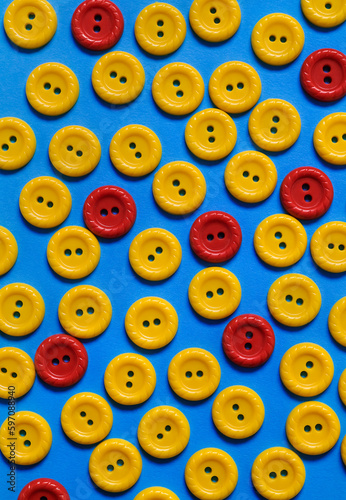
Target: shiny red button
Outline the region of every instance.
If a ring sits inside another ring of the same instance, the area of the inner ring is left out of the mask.
[[[70,500],[70,496],[64,487],[58,482],[52,479],[44,478],[39,478],[41,479],[36,479],[27,484],[21,491],[18,496],[18,500],[40,500],[44,499],[49,500]]]
[[[118,7],[114,3],[109,0],[86,0],[78,6],[73,15],[71,25],[73,35],[76,41],[85,48],[96,51],[106,50],[110,48],[118,42],[122,35],[124,27],[124,22],[122,14]]]
[[[319,169],[312,167],[300,167],[290,172],[284,179],[281,185],[280,192],[281,203],[287,212],[296,218],[308,220],[317,218],[325,214],[330,207],[334,195],[333,186],[327,175]]]
[[[271,355],[273,351],[275,343],[275,336],[272,328],[268,322],[263,318],[259,316],[251,314],[243,314],[231,320],[226,327],[223,334],[222,343],[224,351],[227,356],[231,361],[240,366],[253,368],[261,365],[267,361]]]

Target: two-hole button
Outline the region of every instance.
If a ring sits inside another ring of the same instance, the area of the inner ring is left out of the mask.
[[[235,34],[239,27],[241,19],[241,12],[237,0],[194,0],[190,8],[189,15],[189,21],[194,32],[201,38],[209,42],[221,42],[227,40]]]
[[[32,360],[28,354],[22,350],[14,347],[5,347],[0,349],[0,398],[8,399],[9,395],[9,388],[13,389],[13,394],[15,398],[19,398],[28,392],[34,384],[35,376],[35,368]]]
[[[333,221],[320,226],[313,235],[310,244],[311,255],[314,261],[320,268],[333,273],[338,273],[346,271],[346,223],[341,221]]]

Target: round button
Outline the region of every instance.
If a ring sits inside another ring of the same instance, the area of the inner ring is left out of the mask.
[[[16,261],[18,253],[18,248],[17,243],[14,237],[10,231],[4,227],[0,225],[0,276],[8,272],[14,265]]]
[[[209,352],[203,349],[197,348],[189,348],[180,352],[171,360],[168,370],[168,378],[171,389],[180,397],[186,400],[193,401],[199,401],[207,398],[215,392],[220,382],[221,372],[219,364],[216,358]]]
[[[346,467],[346,436],[345,436],[342,441],[341,448],[341,457],[344,464]]]
[[[55,480],[46,478],[39,478],[41,479],[36,479],[28,483],[21,491],[18,496],[18,500],[37,500],[45,497],[49,500],[70,500],[70,497],[66,489],[60,483]]]
[[[344,370],[341,375],[339,379],[338,386],[338,390],[340,398],[344,405],[346,405],[346,370]]]
[[[132,353],[126,353],[115,357],[107,366],[104,377],[104,382],[105,388],[109,396],[115,401],[120,404],[127,405],[135,405],[145,402],[152,394],[156,385],[156,374],[154,368],[148,359],[141,355]]]
[[[241,12],[237,0],[194,0],[191,6],[189,14],[189,21],[194,32],[201,38],[209,42],[221,42],[227,40],[235,34],[239,27],[241,19]]]
[[[62,223],[68,216],[70,212],[72,204],[72,200],[71,195],[66,185],[56,178],[47,176],[43,176],[30,180],[24,187],[21,192],[19,200],[19,206],[21,213],[25,220],[36,227],[43,228],[52,228]]]
[[[226,388],[222,392],[218,394],[214,401],[212,409],[212,418],[215,425],[220,432],[228,437],[235,439],[240,439],[247,438],[253,435],[259,430],[263,423],[265,412],[264,406],[262,401],[258,394],[250,388],[238,385]]]
[[[64,65],[59,63],[44,63],[32,71],[28,78],[26,85],[26,96],[31,106],[37,111],[45,115],[54,116],[60,115],[69,111],[76,104],[79,94],[79,84],[76,76],[71,69]]]
[[[222,319],[232,314],[238,308],[241,298],[241,287],[239,281],[233,273],[226,269],[219,267],[212,267],[204,269],[197,273],[191,281],[189,286],[188,293],[189,300],[192,307],[198,314],[205,318],[212,319]]]
[[[301,167],[291,171],[284,179],[281,185],[280,192],[280,196],[281,202],[285,210],[295,217],[305,220],[310,220],[324,215],[330,207],[334,194],[333,186],[327,175],[319,169],[312,167]]]
[[[202,77],[196,69],[185,63],[174,62],[165,66],[158,71],[153,80],[152,87],[152,96],[157,106],[167,113],[175,115],[183,115],[191,113],[201,104],[204,94],[204,83]]]
[[[98,395],[90,392],[82,392],[71,397],[65,404],[61,413],[61,423],[63,430],[68,437],[73,441],[84,445],[93,444],[104,439],[110,432],[113,422],[113,416],[111,407],[105,399]]]
[[[183,413],[177,409],[170,406],[159,406],[152,409],[143,416],[139,424],[137,436],[140,446],[150,455],[157,458],[165,459],[174,457],[181,453],[187,446],[190,436],[190,427],[188,421]]]
[[[124,20],[120,10],[111,0],[84,0],[77,8],[72,16],[71,27],[73,36],[78,43],[87,49],[97,51],[107,50],[116,44],[120,39],[122,35],[124,27]]]
[[[248,126],[250,136],[254,143],[259,147],[265,150],[275,152],[282,151],[292,146],[297,140],[300,134],[301,128],[301,122],[299,114],[292,104],[286,101],[279,99],[267,99],[256,106],[250,116]]]
[[[116,186],[103,186],[92,191],[87,198],[84,204],[83,211],[83,215],[84,221],[90,231],[91,231],[97,236],[107,238],[116,238],[125,235],[133,226],[136,219],[137,212],[135,203],[131,195],[125,190]]]
[[[173,161],[162,167],[155,175],[152,186],[153,195],[156,202],[163,210],[169,213],[177,215],[181,215],[190,213],[196,210],[203,202],[206,194],[206,184],[204,176],[199,169],[190,163],[183,161]]]
[[[314,261],[318,266],[326,271],[333,273],[346,272],[346,222],[334,221],[333,222],[329,222],[321,226],[316,230],[311,239],[310,246],[311,254]]]
[[[136,99],[142,91],[145,83],[145,73],[142,65],[136,57],[128,53],[116,51],[103,55],[97,62],[94,67],[92,74],[92,85],[97,95],[106,102],[117,105],[126,104]]]
[[[346,297],[344,297],[336,302],[332,308],[329,314],[328,323],[329,330],[331,334],[335,341],[342,345],[346,347]]]
[[[269,358],[274,350],[275,342],[275,337],[274,332],[270,324],[263,318],[257,315],[251,314],[246,314],[235,317],[231,320],[226,327],[223,333],[222,341],[223,349],[228,358],[237,365],[249,368],[257,367],[265,363]]]
[[[158,297],[146,297],[136,301],[128,310],[125,319],[125,330],[131,341],[138,346],[145,349],[158,349],[163,347],[170,343],[176,335],[178,327],[178,316],[174,308],[170,303],[163,299]]]
[[[322,119],[316,127],[314,132],[313,139],[314,146],[316,151],[321,158],[327,162],[336,165],[346,165],[346,113],[338,112],[329,115]]]
[[[237,137],[237,130],[234,122],[228,114],[218,109],[210,108],[201,111],[192,116],[188,122],[185,129],[185,138],[186,144],[191,152],[200,159],[212,161],[220,160],[229,154],[233,149],[235,145]]]
[[[304,275],[292,273],[293,274],[287,274],[277,279],[271,286],[268,293],[267,300],[268,308],[273,317],[279,322],[287,326],[294,327],[298,327],[303,326],[310,322],[315,318],[319,311],[321,306],[321,294],[316,284],[311,279]]]
[[[98,241],[92,233],[82,227],[76,226],[67,226],[57,231],[51,238],[47,247],[47,257],[50,267],[59,275],[65,278],[74,279],[82,278],[90,274],[97,267],[100,257],[100,246]]]
[[[329,28],[337,26],[346,20],[346,6],[342,0],[324,1],[326,0],[301,0],[301,7],[304,14],[309,21],[313,24],[323,28]]]
[[[36,140],[34,132],[28,124],[19,118],[7,117],[0,119],[0,142],[1,146],[0,153],[0,170],[14,170],[24,167],[32,158],[36,149]]]
[[[88,357],[87,352],[82,343],[70,336],[65,334],[59,334],[48,337],[40,344],[35,355],[35,368],[40,378],[46,383],[54,387],[68,387],[78,382],[85,374],[88,364]]]
[[[305,252],[307,245],[307,237],[305,229],[299,221],[293,217],[283,214],[276,214],[268,217],[261,222],[256,229],[254,236],[254,247],[257,254],[265,263],[277,267],[285,267],[293,265],[301,259]]]
[[[139,493],[134,499],[135,500],[179,500],[179,499],[175,493],[174,493],[170,490],[166,488],[160,487],[149,487],[151,488],[147,488]]]
[[[30,390],[34,383],[35,379],[35,369],[34,364],[30,356],[22,350],[14,347],[4,347],[0,349],[0,397],[7,400],[9,396],[9,391],[13,392],[13,397],[18,398],[26,394]]]

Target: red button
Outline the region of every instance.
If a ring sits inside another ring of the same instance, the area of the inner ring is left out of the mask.
[[[340,51],[333,49],[321,49],[314,52],[307,57],[302,66],[300,74],[300,78],[302,87],[311,97],[324,102],[334,101],[341,98],[346,95],[346,56]]]
[[[224,331],[222,341],[224,352],[231,361],[240,366],[253,368],[261,365],[267,361],[271,355],[273,351],[275,343],[275,336],[272,328],[268,322],[263,318],[259,316],[251,314],[244,314],[232,319],[226,327]]]
[[[83,215],[85,223],[89,229],[96,235],[105,238],[114,238],[122,236],[128,232],[133,226],[136,219],[136,206],[132,197],[128,192],[121,188],[116,186],[103,186],[93,191],[88,197],[85,202],[83,210]]]
[[[73,15],[71,25],[73,35],[76,41],[85,48],[96,51],[102,51],[110,48],[118,42],[122,35],[124,27],[124,22],[122,14],[118,7],[114,3],[109,0],[86,0],[78,6]]]
[[[233,257],[239,250],[242,240],[242,236],[241,229],[238,223],[232,216],[227,213],[219,211],[211,211],[203,214],[196,219],[191,228],[190,233],[190,245],[195,254],[200,258],[208,262],[219,263],[227,260]]]
[[[38,348],[35,355],[35,364],[36,370],[41,379],[48,384],[57,387],[67,387],[76,383],[82,378],[86,371],[88,364],[88,357],[87,352],[82,343],[78,340],[66,334],[57,334],[45,339]]]
[[[70,496],[64,487],[58,482],[52,479],[45,478],[41,478],[32,481],[25,486],[19,494],[18,500],[40,500],[44,499],[49,500],[70,500]]]
[[[290,172],[284,179],[281,185],[280,192],[281,203],[287,212],[296,218],[308,220],[317,218],[325,214],[330,207],[334,195],[333,186],[327,175],[319,169],[312,167],[300,167]]]

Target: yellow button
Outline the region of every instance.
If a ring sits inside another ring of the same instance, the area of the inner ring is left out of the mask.
[[[112,308],[111,303],[108,297],[103,291],[96,287],[89,285],[79,285],[69,290],[61,299],[58,310],[59,320],[62,326],[67,332],[75,337],[84,339],[93,338],[104,332],[110,323],[112,316]]]
[[[334,0],[330,1],[326,0],[301,0],[301,7],[304,14],[309,21],[315,25],[324,28],[334,27],[342,23],[346,20],[346,6],[343,0]]]
[[[329,222],[319,227],[312,236],[310,244],[311,255],[316,264],[321,268],[332,273],[338,273],[346,271],[346,223],[341,221],[332,221],[334,222]]]
[[[136,57],[126,52],[115,51],[103,55],[97,62],[94,67],[92,74],[92,84],[95,91],[101,99],[112,104],[125,104],[130,102],[137,98],[143,89],[145,81],[145,73],[142,65]]]
[[[343,439],[341,446],[341,457],[344,464],[346,467],[346,435]]]
[[[147,488],[139,493],[134,499],[135,500],[179,500],[179,499],[175,493],[174,493],[170,490],[166,488],[160,487],[149,487],[151,488]]]
[[[6,273],[12,268],[16,261],[18,253],[18,248],[17,243],[14,237],[10,231],[2,226],[0,226],[0,275],[4,275]]]
[[[107,366],[104,377],[104,382],[105,388],[109,396],[115,401],[120,404],[127,405],[135,405],[145,402],[152,394],[156,385],[156,374],[153,366],[148,359],[141,355],[132,353],[125,353],[114,358]]]
[[[297,327],[305,325],[313,320],[319,312],[321,305],[321,295],[318,287],[311,279],[304,275],[292,273],[293,274],[287,274],[277,279],[271,286],[268,293],[267,300],[268,307],[271,314],[278,322],[291,327]]]
[[[209,352],[203,349],[197,348],[189,348],[180,352],[171,360],[168,370],[168,378],[171,389],[181,398],[192,401],[197,401],[205,399],[215,392],[220,382],[221,372],[219,364],[216,358]]]
[[[188,291],[189,300],[192,307],[197,313],[206,318],[211,319],[222,319],[232,314],[238,308],[241,298],[241,287],[239,282],[235,275],[228,270],[220,267],[212,267],[202,270],[196,274],[190,283]]]
[[[329,115],[322,119],[318,124],[314,132],[313,139],[315,149],[319,156],[325,161],[335,165],[346,165],[346,113],[338,112]]]
[[[342,373],[339,379],[338,386],[338,390],[340,398],[344,405],[346,405],[346,368]]]
[[[79,84],[76,76],[71,69],[64,65],[59,63],[44,63],[32,71],[28,78],[26,85],[26,96],[31,106],[37,111],[45,115],[54,116],[60,115],[70,110],[76,104],[79,94]]]
[[[292,346],[283,356],[280,365],[280,373],[281,381],[287,389],[298,396],[307,397],[315,396],[323,392],[330,384],[333,378],[334,370],[333,360],[327,351],[319,345],[309,342],[305,342]]]
[[[162,149],[160,141],[157,135],[150,129],[142,125],[129,125],[120,129],[113,137],[111,142],[109,151],[111,160],[115,168],[123,174],[133,177],[138,177],[146,175],[153,171],[158,165],[161,159],[162,153]]]
[[[0,119],[0,143],[1,147],[0,152],[0,170],[13,170],[21,168],[27,164],[32,158],[36,149],[36,140],[34,132],[28,124],[19,118],[8,117]]]
[[[152,87],[152,95],[157,106],[167,113],[175,115],[184,115],[192,112],[201,104],[204,94],[204,83],[202,77],[196,69],[185,63],[175,62],[165,66],[158,71],[153,80]]]
[[[297,140],[300,134],[301,128],[301,122],[299,114],[292,104],[286,101],[279,99],[268,99],[256,105],[250,116],[248,126],[250,136],[257,146],[265,150],[275,152],[282,151],[292,146]]]
[[[48,262],[52,269],[59,275],[66,278],[75,279],[83,278],[91,273],[97,267],[100,257],[100,246],[98,241],[92,233],[83,227],[75,226],[67,226],[57,231],[51,238],[47,247],[47,256]]]
[[[45,419],[36,413],[29,411],[19,411],[5,420],[0,429],[0,449],[4,456],[10,461],[18,465],[32,465],[37,463],[44,459],[50,450],[52,442],[52,433],[49,425]]]
[[[63,408],[61,414],[61,425],[66,435],[73,441],[83,445],[93,444],[104,439],[110,432],[113,422],[113,416],[111,407],[105,399],[98,395],[90,392],[82,392],[75,395],[68,399]]]
[[[192,29],[199,37],[209,42],[221,42],[230,38],[235,34],[239,27],[241,19],[241,12],[237,0],[194,0],[191,6],[189,14],[189,18]]]
[[[206,183],[203,175],[199,169],[190,163],[183,161],[173,161],[162,167],[155,175],[152,186],[153,195],[156,202],[162,209],[171,214],[180,215],[190,213],[196,210],[203,203],[206,193]]]
[[[292,410],[287,419],[286,424],[286,431],[287,437],[292,446],[302,453],[309,455],[316,455],[324,453],[330,450],[336,443],[340,434],[340,422],[335,412],[327,405],[323,403],[315,401],[308,401],[300,404]]]
[[[276,214],[268,217],[259,224],[254,235],[254,245],[257,255],[266,263],[276,267],[284,267],[292,265],[299,261],[304,254],[307,246],[307,237],[306,232],[303,226],[298,220],[291,216],[283,214]]]
[[[221,433],[231,438],[236,439],[248,438],[254,434],[259,430],[263,423],[265,412],[264,406],[262,401],[258,394],[250,388],[238,385],[226,388],[222,392],[218,394],[214,401],[212,409],[212,416],[214,424]]]
[[[3,287],[0,291],[0,330],[8,335],[15,336],[22,336],[30,334],[38,328],[42,322],[45,314],[45,305],[41,295],[36,289],[26,284],[20,283],[14,283]]]
[[[13,43],[22,48],[29,49],[36,49],[42,47],[50,41],[56,32],[57,24],[57,16],[52,6],[45,0],[30,0],[26,1],[20,0],[14,0],[8,7],[4,16],[4,28],[7,35]]]
[[[51,140],[49,147],[49,158],[54,167],[62,174],[72,177],[78,177],[88,174],[93,171],[100,161],[101,153],[101,147],[98,139],[94,133],[85,127],[77,126],[69,126],[61,129],[55,134]]]
[[[170,343],[176,335],[178,327],[178,316],[173,306],[167,301],[158,297],[146,297],[136,301],[127,311],[125,319],[125,330],[130,339],[138,346],[145,349],[158,349],[163,347]]]
[[[26,394],[30,390],[34,383],[35,379],[35,369],[33,361],[27,353],[20,349],[13,347],[5,347],[0,349],[0,398],[7,399],[11,396],[14,398],[18,398]]]
[[[337,301],[334,305],[331,310],[329,314],[328,323],[329,330],[331,334],[335,341],[342,345],[346,347],[346,296]]]

